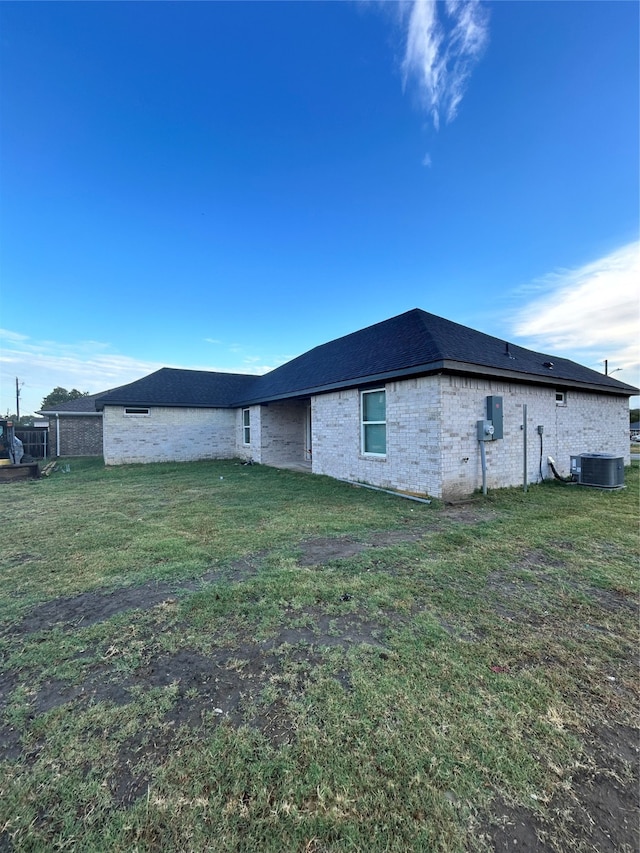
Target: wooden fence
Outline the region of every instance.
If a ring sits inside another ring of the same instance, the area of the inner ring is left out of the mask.
[[[22,441],[23,445],[24,454],[29,455],[35,459],[43,459],[48,458],[48,429],[44,428],[29,430],[15,430],[16,437]]]

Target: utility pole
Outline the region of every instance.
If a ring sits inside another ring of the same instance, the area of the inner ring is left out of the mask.
[[[19,380],[17,376],[16,379],[16,420],[19,421],[20,417],[20,391]]]

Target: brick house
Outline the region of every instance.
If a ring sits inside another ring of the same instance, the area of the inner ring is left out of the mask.
[[[99,396],[95,405],[103,414],[105,464],[238,457],[277,467],[295,467],[341,479],[417,494],[449,499],[473,493],[482,481],[477,421],[487,418],[487,397],[499,398],[502,411],[502,437],[485,443],[488,488],[516,485],[522,482],[525,434],[528,482],[535,482],[550,475],[546,456],[552,455],[558,468],[568,474],[570,455],[586,452],[604,452],[622,456],[629,465],[628,398],[639,390],[568,360],[537,353],[416,309],[319,346],[261,377],[164,368],[140,380]],[[522,429],[525,408],[528,428]]]
[[[53,408],[38,412],[48,418],[48,440],[49,456],[54,457],[81,456],[101,456],[103,452],[103,418],[101,412],[96,411],[96,399],[101,395],[91,395],[78,398],[72,401],[58,404]]]

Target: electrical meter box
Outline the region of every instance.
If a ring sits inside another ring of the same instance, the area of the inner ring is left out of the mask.
[[[478,441],[492,441],[495,437],[493,424],[487,420],[477,420],[477,437]]]
[[[494,428],[492,437],[494,440],[503,438],[503,400],[502,396],[497,396],[493,395],[486,398],[487,411],[486,416],[487,420],[492,422]]]

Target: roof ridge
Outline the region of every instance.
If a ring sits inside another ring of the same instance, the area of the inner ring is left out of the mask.
[[[241,406],[297,397],[396,378],[446,371],[467,371],[549,384],[576,383],[617,393],[637,393],[636,389],[568,359],[536,352],[416,307],[318,345],[264,374],[238,373],[188,368],[162,367],[146,377],[103,393],[96,402],[98,408],[108,405]]]

